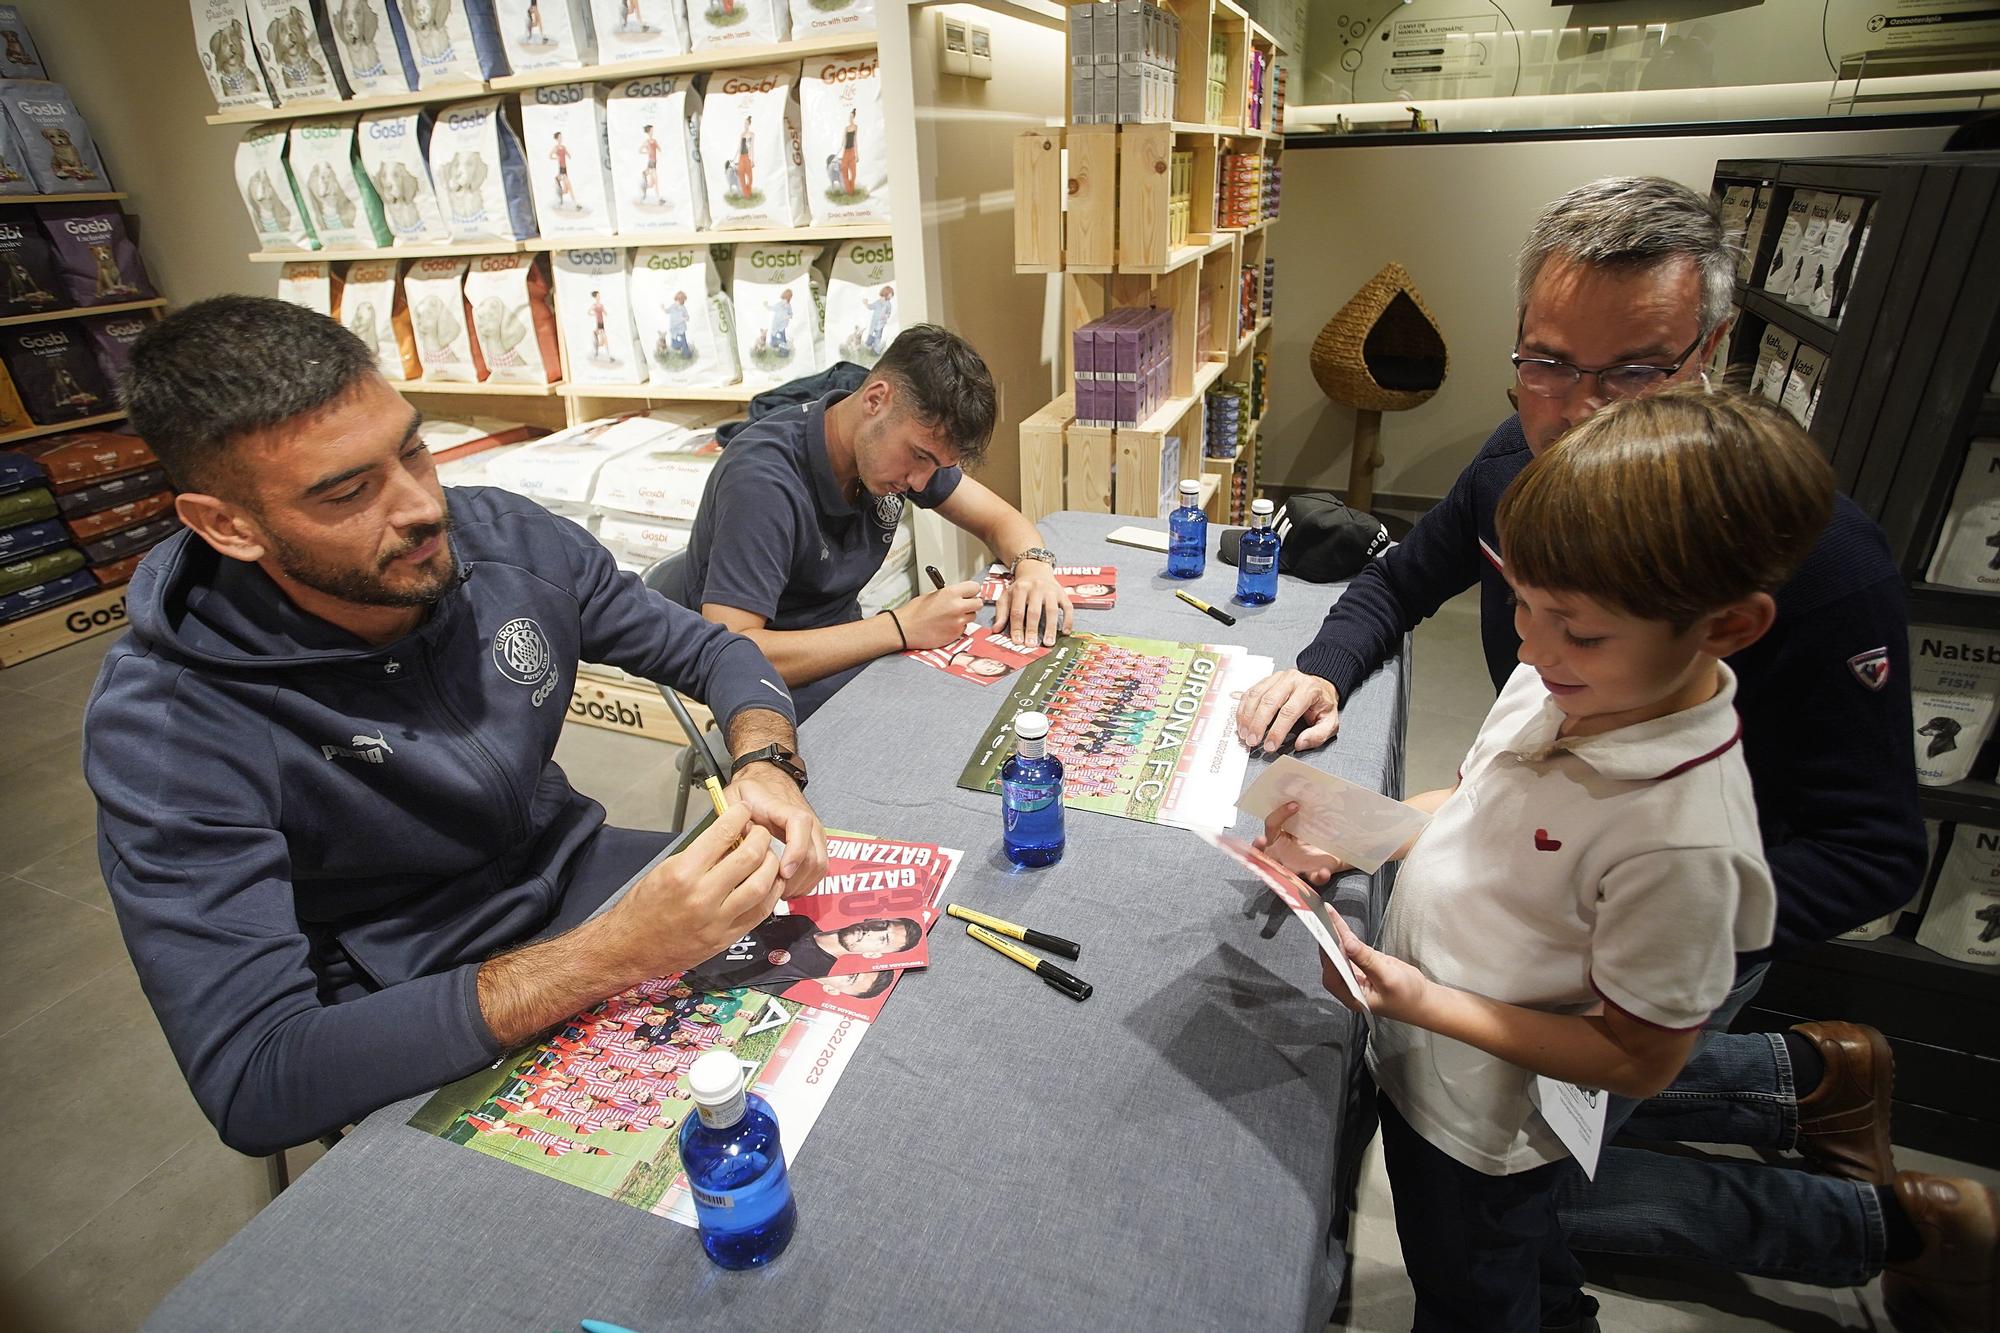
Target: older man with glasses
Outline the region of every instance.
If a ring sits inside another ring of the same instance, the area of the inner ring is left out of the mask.
[[[1889,1135],[1891,1054],[1880,1032],[1850,1022],[1805,1023],[1783,1034],[1722,1032],[1763,980],[1769,957],[1744,956],[1735,988],[1674,1086],[1643,1104],[1612,1098],[1605,1134],[1658,1141],[1742,1144],[1803,1154],[1805,1169],[1697,1159],[1617,1145],[1603,1151],[1594,1185],[1577,1173],[1562,1197],[1561,1220],[1573,1250],[1680,1257],[1740,1271],[1836,1286],[1863,1285],[1886,1268],[1891,1309],[1941,1328],[1990,1328],[2000,1306],[1994,1193],[1972,1182],[1894,1170]],[[1519,259],[1514,362],[1519,406],[1403,542],[1368,565],[1349,585],[1291,671],[1279,671],[1246,692],[1238,711],[1238,735],[1250,747],[1313,749],[1336,734],[1341,701],[1396,652],[1405,634],[1456,594],[1480,586],[1482,644],[1496,690],[1514,669],[1520,646],[1493,521],[1499,498],[1532,457],[1606,404],[1701,376],[1731,319],[1735,260],[1708,199],[1659,177],[1592,181],[1553,202],[1536,221]],[[1904,905],[1921,884],[1926,855],[1914,774],[1906,614],[1901,577],[1878,527],[1844,496],[1810,556],[1778,597],[1778,621],[1765,640],[1733,658],[1743,742],[1779,903],[1773,957],[1824,941]],[[1544,1273],[1547,1328],[1595,1328],[1594,1302],[1572,1300],[1581,1272]]]

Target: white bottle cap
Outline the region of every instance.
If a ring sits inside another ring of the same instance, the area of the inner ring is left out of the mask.
[[[1023,740],[1038,740],[1046,737],[1050,728],[1050,721],[1046,714],[1038,712],[1022,712],[1014,719],[1014,729],[1017,738]]]
[[[744,1107],[742,1066],[732,1051],[718,1049],[709,1051],[696,1058],[688,1070],[688,1088],[704,1124],[712,1128],[727,1128],[742,1118]]]
[[[1201,482],[1197,479],[1186,478],[1179,481],[1179,492],[1184,496],[1199,496]]]
[[[1259,515],[1268,515],[1272,513],[1274,507],[1272,501],[1267,498],[1260,497],[1252,500],[1251,513]]]

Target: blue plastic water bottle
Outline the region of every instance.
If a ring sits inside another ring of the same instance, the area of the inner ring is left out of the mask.
[[[743,1069],[731,1051],[713,1049],[694,1060],[687,1077],[697,1113],[686,1118],[680,1134],[680,1154],[694,1197],[700,1241],[711,1260],[724,1269],[740,1270],[762,1266],[783,1251],[793,1236],[798,1215],[788,1181],[778,1125],[766,1100],[745,1089]]]
[[[1246,605],[1262,605],[1274,602],[1277,596],[1279,536],[1271,527],[1273,504],[1268,498],[1257,498],[1251,503],[1252,525],[1240,540],[1236,601]]]
[[[1060,760],[1044,752],[1050,723],[1045,713],[1023,712],[1015,718],[1016,749],[1001,768],[1005,852],[1010,861],[1022,867],[1042,867],[1059,861],[1066,846],[1062,802],[1063,767]]]
[[[1181,579],[1196,579],[1204,573],[1207,541],[1207,517],[1199,507],[1200,482],[1195,479],[1184,479],[1179,482],[1180,506],[1172,511],[1169,517],[1170,541],[1166,575]]]

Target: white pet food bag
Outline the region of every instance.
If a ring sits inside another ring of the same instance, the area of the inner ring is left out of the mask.
[[[361,161],[381,203],[384,219],[395,245],[429,245],[449,243],[452,235],[433,184],[425,150],[432,130],[428,115],[412,108],[399,108],[363,114],[356,130]]]
[[[557,382],[561,372],[561,356],[554,314],[550,307],[550,283],[545,271],[533,254],[483,255],[473,259],[465,283],[465,301],[471,312],[474,334],[491,382],[541,384]]]
[[[886,238],[845,241],[835,253],[826,298],[825,342],[829,363],[843,360],[871,368],[900,330],[892,242]]]
[[[246,107],[270,107],[277,104],[266,83],[259,55],[252,40],[247,0],[189,0],[198,52],[219,110]]]
[[[499,96],[449,105],[437,116],[428,147],[429,166],[453,240],[464,241],[528,239],[537,235],[522,146],[503,116]]]
[[[789,0],[684,0],[692,50],[699,51],[758,44],[769,44],[787,41],[791,35]]]
[[[598,46],[598,63],[607,65],[685,55],[691,51],[684,0],[591,0],[592,22]]]
[[[401,23],[416,67],[419,87],[425,89],[472,83],[509,74],[492,0],[396,0],[391,15]]]
[[[1916,937],[1918,943],[1944,956],[1970,963],[2000,966],[2000,831],[1970,823],[1957,824]]]
[[[337,58],[317,24],[311,0],[248,0],[252,36],[272,88],[281,105],[304,102],[319,103],[342,100],[348,94]]]
[[[742,382],[731,301],[725,290],[720,247],[694,246],[643,249],[635,253],[631,281],[632,305],[648,367],[648,383],[684,387],[720,387]]]
[[[327,0],[335,52],[355,97],[406,92],[417,87],[417,70],[397,20],[392,17],[393,0]]]
[[[736,248],[733,289],[738,348],[745,381],[755,384],[777,384],[821,371],[828,364],[821,346],[824,294],[817,268],[820,246],[795,244],[742,246]]]
[[[596,63],[596,48],[587,0],[497,0],[497,20],[507,59],[513,74],[552,69],[577,68]]]
[[[359,160],[356,143],[357,116],[336,116],[291,122],[288,162],[321,244],[327,247],[364,247],[387,246],[394,240],[375,190]]]
[[[340,311],[341,323],[375,351],[378,368],[387,379],[400,382],[416,380],[422,374],[402,287],[398,280],[398,260],[360,261],[348,266]]]
[[[343,290],[343,279],[326,260],[289,262],[282,265],[277,293],[279,298],[338,320]]]
[[[486,377],[470,328],[464,282],[468,265],[467,259],[438,257],[413,260],[403,276],[404,291],[423,381],[475,383]]]
[[[617,214],[627,232],[706,229],[710,223],[697,137],[704,103],[691,75],[641,77],[614,86],[605,108],[612,181],[617,201]]]
[[[287,166],[288,130],[282,122],[275,125],[260,125],[245,133],[235,156],[235,172],[240,192],[264,250],[315,250],[321,245]]]
[[[570,381],[577,383],[631,385],[644,383],[648,374],[634,325],[629,289],[629,252],[621,249],[581,249],[555,252],[553,266],[556,302]]]
[[[826,57],[806,63],[800,89],[804,168],[812,220],[815,225],[846,225],[889,221],[887,162],[879,57],[870,51],[846,57]]]
[[[852,31],[872,31],[877,26],[873,0],[790,0],[791,32],[794,40]]]
[[[700,149],[712,225],[718,229],[804,226],[810,218],[801,163],[799,107],[794,94],[798,65],[718,71],[709,81],[700,123]]]
[[[1914,740],[1918,781],[1925,786],[1950,786],[1965,779],[1994,724],[1996,710],[2000,708],[2000,633],[1969,628],[1911,625],[1910,630]]]
[[[539,232],[543,236],[606,236],[617,230],[606,134],[605,92],[599,85],[579,83],[538,87],[521,94],[523,143],[532,184]]]

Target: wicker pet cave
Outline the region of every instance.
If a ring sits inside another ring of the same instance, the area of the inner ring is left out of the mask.
[[[1448,371],[1449,354],[1436,322],[1403,266],[1392,262],[1384,266],[1326,323],[1313,344],[1309,359],[1315,380],[1330,400],[1357,410],[1347,503],[1363,510],[1372,505],[1374,474],[1383,462],[1379,449],[1381,413],[1411,409],[1428,400],[1442,384]]]

